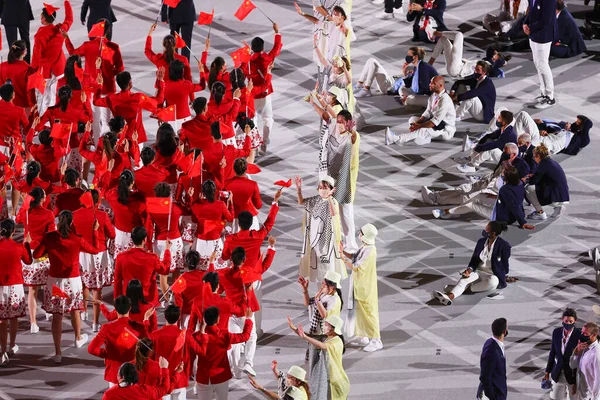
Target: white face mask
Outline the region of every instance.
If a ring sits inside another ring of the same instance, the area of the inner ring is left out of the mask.
[[[344,123],[337,123],[337,126],[339,133],[344,133],[346,131],[346,127]]]
[[[318,194],[319,192],[320,197],[325,198],[327,198],[330,192],[330,189],[318,189]]]

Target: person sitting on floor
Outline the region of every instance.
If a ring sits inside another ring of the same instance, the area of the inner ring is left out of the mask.
[[[489,32],[497,36],[499,35],[508,33],[517,22],[518,19],[525,16],[528,10],[529,4],[528,0],[500,0],[500,8],[494,13],[488,13],[483,18],[483,27]]]
[[[474,74],[464,79],[456,81],[453,85],[450,92],[451,97],[458,105],[456,112],[456,116],[457,120],[467,119],[469,115],[476,120],[482,122],[489,123],[494,116],[494,112],[496,99],[496,90],[494,84],[491,79],[488,79],[491,68],[487,62],[483,61],[479,61],[476,65]],[[465,91],[465,87],[470,89]]]
[[[551,47],[550,54],[552,57],[563,58],[569,58],[578,55],[587,50],[584,40],[575,20],[567,8],[563,0],[557,0],[557,30],[558,34],[555,41]]]
[[[409,22],[414,21],[413,28],[413,35],[412,42],[434,43],[436,38],[432,35],[436,31],[444,31],[448,28],[444,25],[443,14],[446,8],[446,0],[415,0],[410,2],[408,9],[407,19]]]

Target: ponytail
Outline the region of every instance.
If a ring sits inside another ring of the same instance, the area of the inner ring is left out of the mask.
[[[136,347],[135,354],[135,368],[138,373],[143,371],[146,365],[151,353],[153,348],[153,344],[152,340],[146,337],[139,340]]]
[[[26,49],[27,51],[26,43],[22,40],[15,40],[10,47],[8,55],[8,63],[11,64],[15,63],[17,61],[22,60],[20,59],[24,56]]]
[[[225,64],[225,60],[221,57],[216,57],[212,63],[211,63],[208,80],[208,87],[211,88],[213,87],[213,84],[217,82],[217,78],[222,69]]]
[[[171,64],[175,59],[175,46],[176,44],[174,36],[170,35],[168,35],[164,37],[163,42],[163,46],[165,50],[164,53],[167,64]]]
[[[34,187],[29,193],[29,194],[32,198],[32,200],[30,204],[30,207],[36,207],[40,205],[45,195],[45,193],[43,189],[39,187]]]
[[[30,187],[33,183],[34,179],[38,177],[41,171],[41,167],[39,163],[36,161],[32,161],[27,164],[26,182]]]
[[[215,199],[216,191],[216,185],[211,179],[205,181],[202,185],[202,191],[204,196],[209,202],[210,203],[214,203]]]
[[[61,111],[65,112],[66,111],[70,101],[72,97],[72,89],[68,86],[62,86],[58,91],[59,103]]]
[[[82,68],[81,62],[81,58],[76,55],[72,55],[67,59],[64,71],[64,75],[66,82],[67,86],[74,90],[82,90],[82,84],[75,74],[75,64],[80,68]]]
[[[117,139],[116,135],[111,132],[105,133],[102,139],[103,145],[103,150],[106,155],[108,159],[112,159],[114,154],[116,145],[118,140]]]
[[[68,237],[71,231],[72,220],[73,220],[72,212],[68,210],[63,210],[59,215],[58,219],[57,230],[60,235],[63,239]]]
[[[130,188],[132,184],[133,186],[134,180],[134,175],[132,171],[125,169],[121,174],[119,179],[118,188],[118,202],[124,205],[128,205],[129,198],[130,194]]]
[[[15,223],[12,219],[8,218],[0,222],[0,236],[7,239],[11,237],[15,229]]]
[[[214,100],[217,105],[220,105],[222,101],[225,94],[226,89],[224,84],[220,81],[216,81],[211,87],[211,96]]]

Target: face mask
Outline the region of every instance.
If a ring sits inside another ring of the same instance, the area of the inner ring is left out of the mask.
[[[527,147],[528,146],[524,145],[522,146],[521,146],[517,149],[519,149],[519,152],[523,153],[527,151]]]
[[[488,238],[489,237],[489,233],[487,231],[483,230],[482,232],[482,236],[485,238]]]
[[[585,335],[581,335],[579,339],[579,342],[584,343],[589,343],[590,341],[590,337]]]
[[[505,339],[507,337],[509,332],[507,331],[509,330],[506,330],[504,335]]]
[[[329,195],[329,189],[318,189],[318,190],[320,197],[325,198]]]
[[[504,125],[499,121],[497,120],[496,123],[496,127],[500,128]]]
[[[575,324],[562,323],[564,324],[562,324],[565,330],[569,331],[573,329],[574,325]]]
[[[405,58],[405,61],[410,64],[411,63],[414,61],[414,56],[407,55]]]
[[[482,75],[479,73],[474,73],[474,78],[478,80],[480,79]]]
[[[346,131],[346,127],[345,124],[341,123],[337,123],[337,127],[339,132],[342,133]]]
[[[505,161],[510,159],[510,154],[504,153],[502,153],[501,157],[501,161]]]

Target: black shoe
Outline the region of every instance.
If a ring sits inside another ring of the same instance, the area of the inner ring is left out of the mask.
[[[397,92],[396,92],[392,90],[387,90],[386,94],[390,96],[393,96],[397,95]]]

